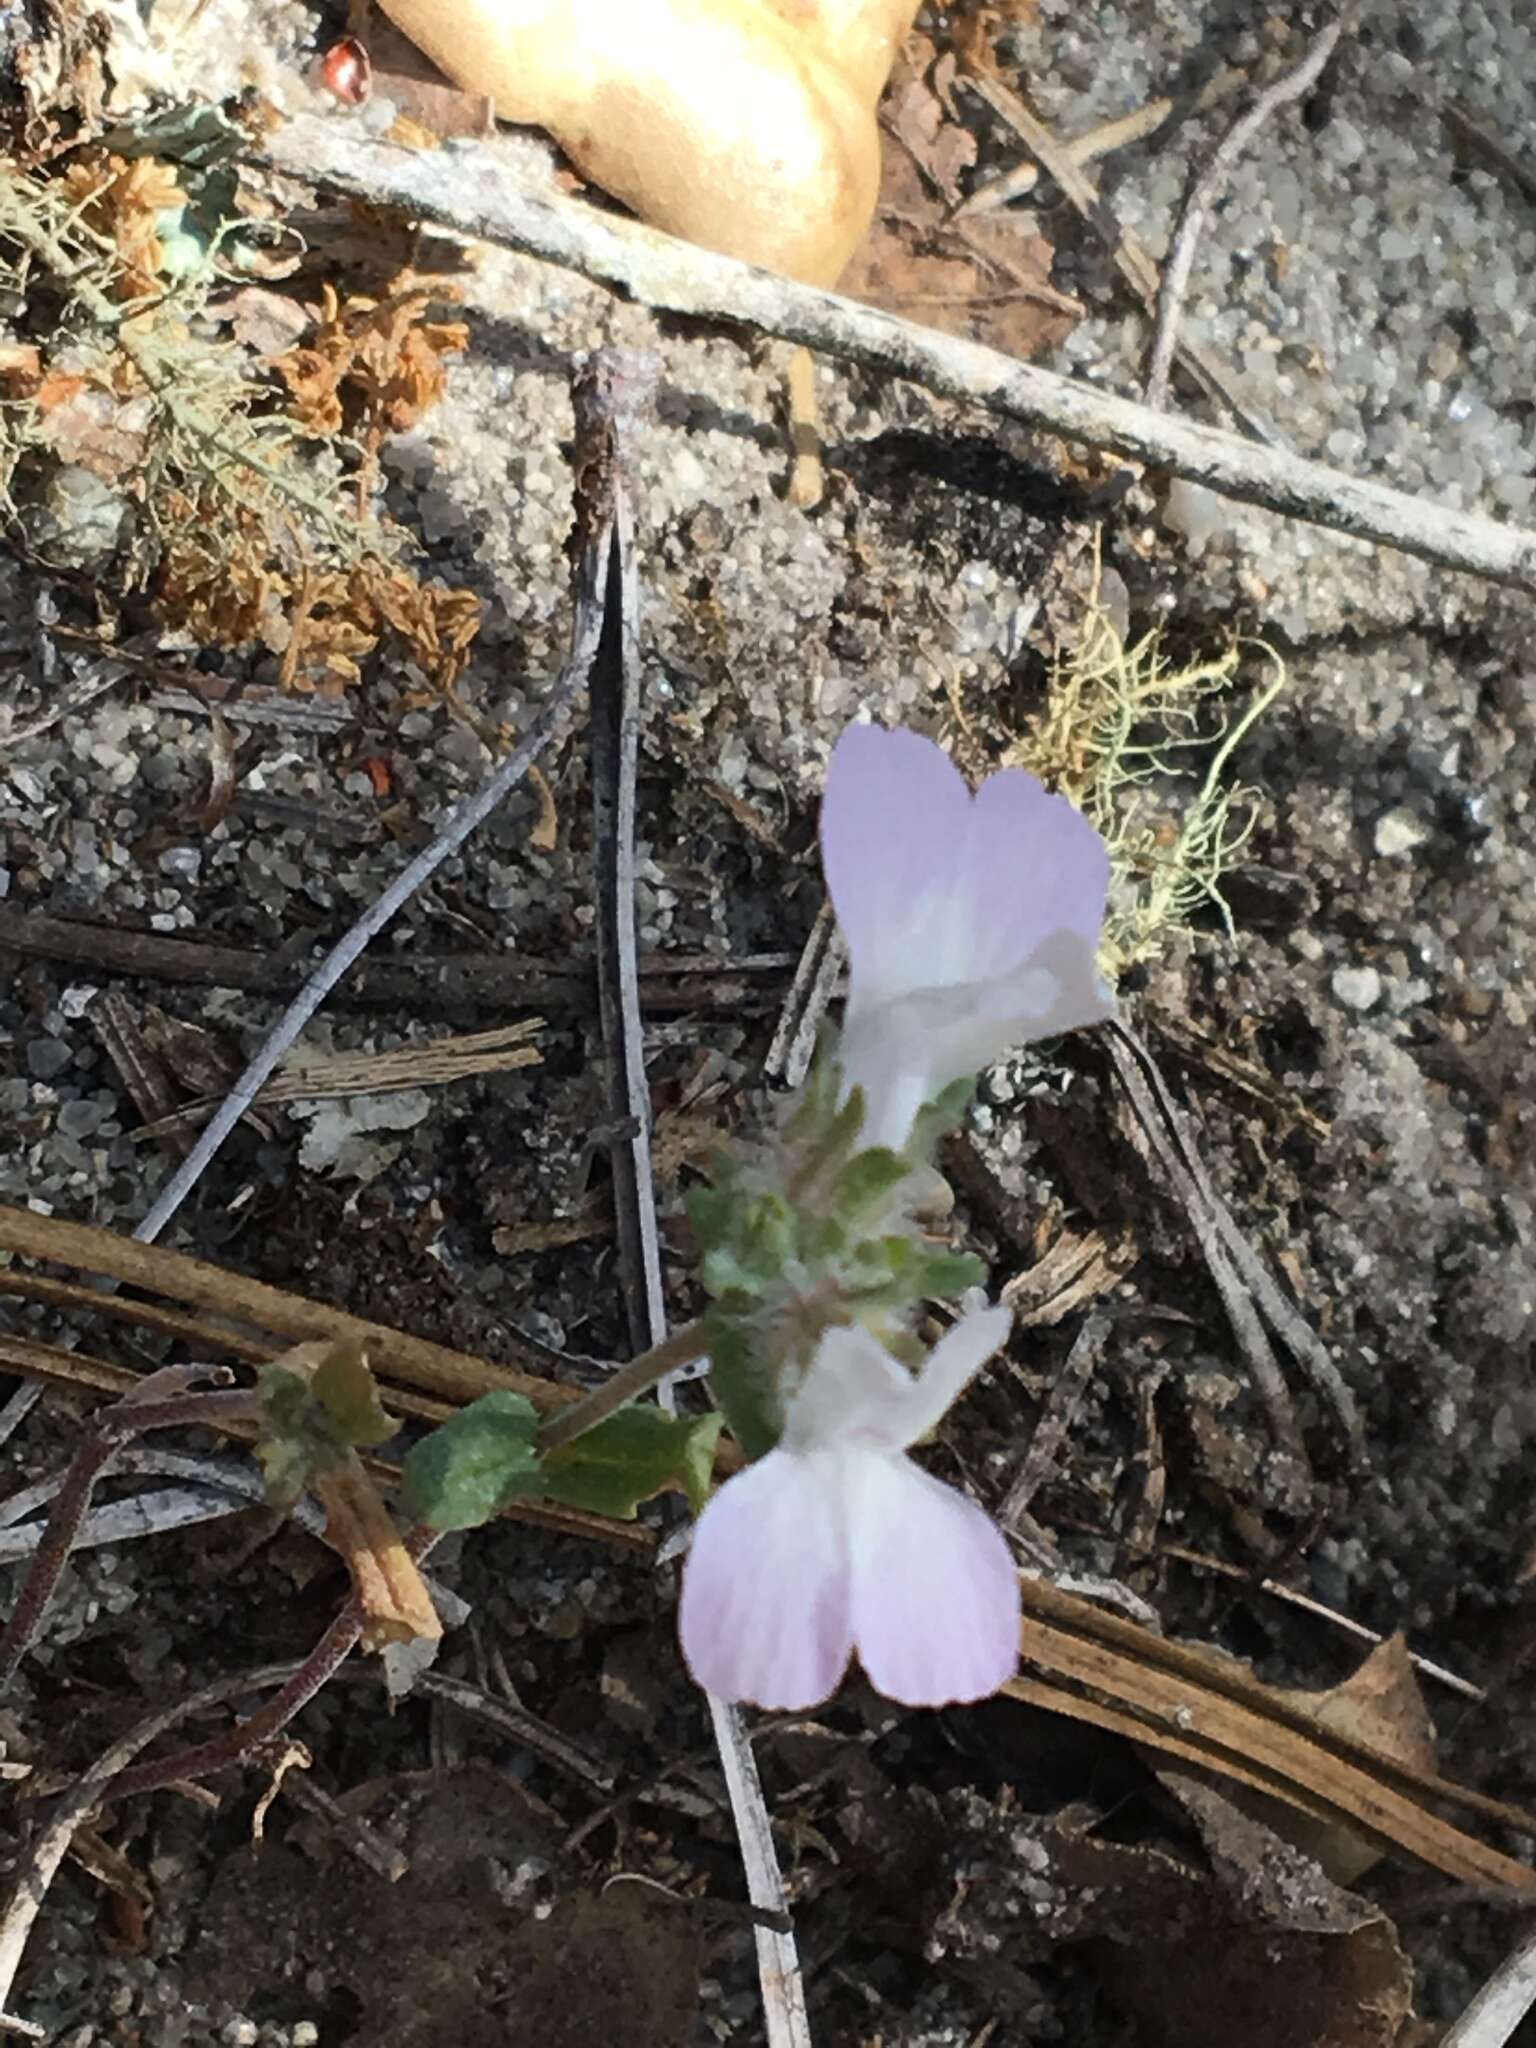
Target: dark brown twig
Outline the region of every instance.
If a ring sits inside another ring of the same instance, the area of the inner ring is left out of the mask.
[[[1304,1316],[1288,1301],[1270,1271],[1248,1243],[1210,1179],[1187,1116],[1171,1094],[1147,1048],[1122,1020],[1102,1027],[1114,1067],[1135,1110],[1141,1135],[1180,1195],[1284,1450],[1306,1462],[1289,1396],[1258,1311],[1287,1346],[1333,1412],[1346,1443],[1349,1460],[1357,1470],[1363,1459],[1363,1439],[1358,1407],[1335,1362]]]
[[[319,1819],[365,1864],[388,1883],[397,1883],[412,1867],[404,1852],[361,1817],[346,1810],[325,1788],[319,1785],[302,1769],[283,1776],[280,1790],[302,1808]]]
[[[269,997],[293,994],[304,985],[306,968],[255,950],[0,905],[0,950],[79,965],[97,973],[204,988],[246,989]],[[549,970],[506,954],[414,954],[398,960],[362,958],[351,967],[331,998],[336,1006],[405,1009],[416,1015],[456,1014],[485,1008],[590,1013],[596,1005],[591,974]],[[772,1007],[775,985],[791,961],[788,955],[768,954],[721,960],[644,954],[637,961],[645,1011],[658,1014],[759,1011]]]
[[[1169,378],[1179,339],[1180,316],[1200,235],[1222,184],[1263,123],[1280,107],[1302,97],[1315,84],[1337,44],[1345,23],[1342,15],[1330,22],[1313,40],[1301,59],[1259,93],[1251,106],[1230,126],[1186,196],[1158,286],[1155,323],[1145,381],[1145,401],[1158,410],[1167,404]]]
[[[293,1668],[282,1664],[221,1680],[146,1718],[115,1743],[71,1790],[54,1803],[46,1823],[21,1862],[0,1926],[0,2030],[29,2033],[29,2025],[3,2014],[29,1934],[49,1888],[78,1828],[101,1800],[104,1789],[145,1746],[179,1722],[247,1692],[280,1682]]]
[[[1049,1475],[1065,1443],[1089,1380],[1103,1353],[1110,1328],[1110,1317],[1097,1311],[1086,1318],[1047,1397],[1046,1405],[1036,1426],[1022,1466],[1001,1507],[998,1518],[1005,1528],[1011,1527],[1026,1514],[1037,1491]]]
[[[122,1770],[99,1785],[97,1796],[100,1803],[197,1779],[245,1761],[280,1732],[324,1686],[361,1640],[367,1622],[362,1603],[355,1594],[343,1607],[300,1666],[284,1668],[284,1683],[271,1700],[219,1737],[160,1760]],[[403,1543],[413,1562],[420,1565],[439,1541],[438,1532],[419,1525],[408,1532]]]

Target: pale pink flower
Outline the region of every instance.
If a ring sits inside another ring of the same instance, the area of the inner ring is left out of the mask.
[[[904,1453],[931,1430],[1008,1333],[1010,1311],[994,1308],[966,1317],[941,1340],[914,1378],[863,1328],[829,1328],[787,1408],[779,1445],[716,1492],[695,1529],[683,1581],[679,1622],[684,1656],[697,1683],[720,1697],[782,1709],[804,1709],[830,1697],[855,1653],[877,1691],[911,1706],[973,1700],[994,1692],[1016,1669],[1020,1613],[1017,1579],[1007,1544],[990,1519],[963,1495],[923,1471]]]
[[[915,733],[856,724],[844,731],[831,756],[821,813],[821,846],[826,879],[850,959],[850,984],[841,1054],[845,1084],[866,1091],[865,1144],[902,1148],[918,1108],[952,1082],[978,1072],[1012,1047],[1108,1017],[1114,1006],[1095,969],[1110,867],[1104,841],[1083,815],[1020,768],[989,777],[974,794],[946,752]]]

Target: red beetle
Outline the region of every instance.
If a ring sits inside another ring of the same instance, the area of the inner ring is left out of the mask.
[[[344,36],[330,46],[321,56],[318,66],[318,84],[343,104],[353,106],[363,104],[371,90],[371,63],[365,45],[356,37]]]

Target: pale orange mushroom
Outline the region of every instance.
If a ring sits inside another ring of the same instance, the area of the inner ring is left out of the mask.
[[[917,0],[379,0],[386,14],[456,82],[490,95],[501,118],[544,128],[587,177],[651,224],[704,246],[818,286],[832,286],[870,225],[881,175],[876,108],[899,46],[917,11]],[[813,390],[808,359],[797,358],[790,380],[800,470],[791,492],[803,501],[815,493],[804,467],[802,428]]]

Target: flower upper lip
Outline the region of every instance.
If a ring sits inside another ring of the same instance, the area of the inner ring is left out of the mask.
[[[1109,880],[1108,849],[1087,819],[1021,769],[1003,769],[972,793],[946,753],[914,733],[854,725],[840,737],[829,767],[820,825],[824,868],[851,964],[843,1054],[845,1084],[865,1090],[867,1142],[904,1145],[917,1109],[954,1080],[978,1071],[1015,1045],[1103,1019],[1113,1006],[1094,969]]]

